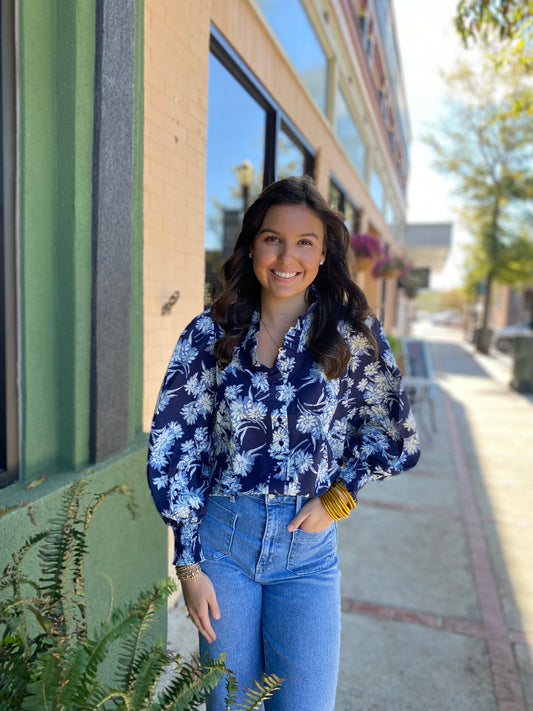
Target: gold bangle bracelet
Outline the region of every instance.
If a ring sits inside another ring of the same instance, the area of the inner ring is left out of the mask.
[[[179,566],[175,566],[176,574],[179,581],[190,580],[194,578],[201,572],[201,568],[199,563],[195,563],[187,565]]]
[[[350,511],[354,509],[356,505],[355,501],[352,495],[346,488],[343,483],[338,481],[334,481],[332,486],[335,490],[340,496],[347,505]]]
[[[330,489],[319,497],[329,516],[335,521],[346,518],[356,506],[356,502],[351,494],[340,481],[334,481],[330,487]]]

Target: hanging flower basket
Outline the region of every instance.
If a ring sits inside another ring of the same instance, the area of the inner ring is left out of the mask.
[[[356,271],[362,272],[370,270],[373,266],[376,259],[382,255],[383,251],[379,238],[373,235],[363,234],[353,234],[350,239],[351,246],[356,257]]]
[[[396,279],[406,275],[410,269],[409,265],[403,258],[398,256],[385,255],[376,261],[372,270],[372,276],[376,278],[389,279]]]
[[[375,261],[372,257],[367,257],[361,256],[363,257],[356,257],[356,261],[355,265],[356,271],[361,272],[368,272],[373,268]]]

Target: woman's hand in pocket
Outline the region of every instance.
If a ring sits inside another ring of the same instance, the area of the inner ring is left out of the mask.
[[[287,531],[292,532],[299,528],[307,532],[316,533],[323,530],[332,524],[333,520],[329,515],[323,505],[319,497],[313,497],[305,504],[287,526]]]

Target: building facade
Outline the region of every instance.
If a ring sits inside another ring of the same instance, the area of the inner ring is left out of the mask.
[[[142,199],[143,163],[143,55],[144,11],[142,1],[116,0],[95,3],[82,0],[21,0],[1,3],[1,148],[2,160],[1,271],[1,369],[0,505],[4,510],[0,520],[0,571],[25,541],[42,530],[58,510],[62,493],[69,482],[85,477],[92,492],[105,492],[117,484],[129,483],[139,510],[134,520],[118,496],[105,500],[92,519],[85,570],[88,608],[92,625],[107,618],[112,605],[122,605],[166,575],[166,533],[153,507],[146,483],[146,435],[142,431],[143,392]],[[25,574],[38,575],[37,556],[29,555]]]
[[[383,0],[209,0],[145,0],[144,248],[145,390],[144,427],[148,427],[161,380],[176,338],[188,321],[209,304],[217,288],[217,270],[233,246],[244,207],[271,181],[292,174],[311,174],[328,200],[344,213],[350,232],[376,234],[389,254],[404,253],[405,196],[408,167],[409,126],[391,1]],[[354,276],[364,289],[375,312],[384,316],[385,328],[392,330],[397,317],[396,282],[372,278],[369,273],[358,272],[354,261]]]
[[[351,233],[376,234],[389,254],[403,253],[409,132],[391,2],[381,0],[101,0],[16,0],[1,3],[1,169],[0,330],[0,505],[8,511],[0,519],[0,566],[52,516],[69,481],[85,476],[94,490],[103,492],[117,483],[131,483],[140,512],[132,521],[118,503],[105,502],[95,515],[87,567],[89,600],[98,617],[108,613],[110,602],[125,602],[166,574],[168,564],[166,531],[152,505],[145,479],[147,433],[160,384],[179,332],[211,301],[218,287],[218,266],[232,248],[244,208],[267,183],[286,175],[312,174],[321,192],[343,213]],[[371,278],[353,258],[353,273],[389,330],[395,325],[397,304],[397,282]]]

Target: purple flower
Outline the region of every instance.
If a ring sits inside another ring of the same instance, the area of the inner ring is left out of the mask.
[[[357,257],[365,257],[376,258],[380,256],[383,252],[382,246],[379,238],[373,235],[365,234],[353,234],[350,239],[351,245]]]
[[[399,278],[403,277],[409,272],[410,268],[408,262],[399,256],[385,255],[376,261],[372,270],[372,275],[376,278],[388,276],[392,275],[393,273],[397,273]]]

